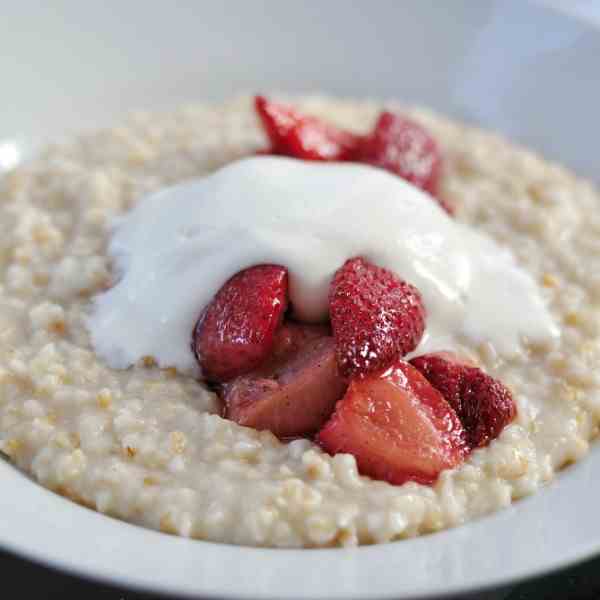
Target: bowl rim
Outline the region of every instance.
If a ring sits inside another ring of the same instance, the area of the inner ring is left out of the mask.
[[[278,549],[237,546],[187,539],[162,533],[115,519],[74,503],[40,486],[6,461],[0,461],[0,481],[4,490],[0,498],[0,513],[13,515],[0,529],[0,545],[8,551],[37,563],[97,582],[160,594],[176,594],[182,597],[211,598],[218,597],[227,600],[275,599],[308,600],[438,598],[486,590],[511,584],[568,566],[600,552],[600,522],[595,519],[594,499],[600,492],[600,482],[594,483],[592,466],[600,462],[600,447],[587,460],[567,468],[552,482],[535,494],[493,514],[445,531],[391,543],[345,549]],[[589,500],[577,507],[577,522],[588,524],[570,531],[564,525],[552,533],[553,543],[547,543],[546,532],[584,490]],[[389,573],[407,565],[413,577],[401,578]],[[389,570],[374,577],[370,570],[387,564]],[[319,577],[307,579],[303,572],[319,573]],[[234,564],[235,576],[231,577],[226,566]],[[14,506],[28,507],[15,514]],[[480,543],[492,539],[493,545]]]
[[[78,505],[43,488],[4,460],[0,460],[0,513],[3,517],[0,527],[0,547],[37,563],[94,581],[150,592],[200,598],[255,599],[339,600],[353,598],[384,599],[444,597],[486,590],[542,575],[600,553],[600,524],[594,499],[600,495],[600,479],[595,477],[594,468],[600,465],[600,447],[593,447],[589,457],[564,471],[551,484],[504,510],[447,531],[388,544],[347,549],[306,549],[300,550],[249,548],[179,538],[117,520]],[[539,7],[556,12],[558,7],[546,4]],[[409,567],[410,577],[401,576]],[[595,27],[586,20],[585,27]]]

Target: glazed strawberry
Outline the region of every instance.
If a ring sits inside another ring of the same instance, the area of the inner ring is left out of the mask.
[[[330,316],[334,337],[336,341],[338,362],[342,374],[349,376],[385,368],[416,348],[423,334],[425,325],[425,311],[421,296],[416,288],[402,280],[389,270],[375,266],[361,257],[348,260],[336,273],[331,284],[329,300]]]
[[[309,343],[315,340],[325,337],[331,337],[331,330],[329,325],[306,324],[293,321],[285,321],[277,330],[274,337],[273,347],[266,361],[262,363],[258,369],[262,371],[276,369],[278,365],[283,364],[296,354]]]
[[[357,152],[357,160],[385,169],[397,175],[437,197],[438,187],[442,163],[440,151],[435,141],[423,127],[402,115],[382,111],[373,130],[362,142]],[[449,211],[449,206],[442,202],[442,206]]]
[[[241,271],[228,280],[218,292],[200,317],[194,329],[192,346],[202,370],[203,376],[210,381],[222,382],[252,370],[268,356],[273,346],[274,334],[281,321],[287,306],[288,274],[286,268],[275,265],[259,265]]]
[[[255,96],[255,107],[271,144],[271,153],[294,157],[299,159],[323,161],[337,161],[348,160],[353,153],[358,143],[358,137],[352,134],[325,123],[316,117],[302,115],[290,106],[272,102],[261,96]]]
[[[465,367],[475,367],[475,365],[469,361],[464,360],[454,353],[445,351],[426,354],[412,359],[410,363],[422,373],[428,380],[444,397],[455,410],[460,418],[461,408],[462,379]]]
[[[335,344],[331,336],[315,336],[309,334],[297,345],[289,346],[268,360],[268,364],[247,375],[238,378],[224,387],[224,399],[227,417],[239,424],[261,430],[267,429],[281,438],[313,435],[325,423],[333,411],[336,403],[343,396],[348,384],[339,374],[335,356]]]
[[[444,399],[414,367],[403,361],[399,361],[386,370],[353,379],[346,393],[336,406],[334,414],[317,436],[317,441],[329,454],[346,453],[354,454],[360,473],[395,484],[401,484],[407,481],[429,484],[436,480],[442,470],[455,467],[463,461],[468,449],[466,445],[463,428],[455,412]]]
[[[502,383],[488,375],[468,361],[464,361],[455,355],[448,353],[433,353],[414,358],[411,362],[444,397],[456,411],[467,433],[467,440],[472,448],[484,447],[499,435],[506,425],[516,417],[516,406],[510,392]]]

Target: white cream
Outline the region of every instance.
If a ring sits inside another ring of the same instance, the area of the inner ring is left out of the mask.
[[[398,274],[421,290],[427,310],[427,329],[418,352],[452,348],[460,340],[491,343],[502,354],[519,353],[523,341],[551,343],[559,334],[532,278],[515,264],[512,255],[488,238],[447,216],[430,197],[401,179],[376,168],[354,164],[321,164],[274,157],[254,157],[235,162],[209,176],[168,188],[145,199],[118,223],[108,249],[121,278],[113,288],[97,297],[88,323],[95,351],[112,367],[125,368],[145,356],[153,356],[161,366],[174,366],[185,372],[197,372],[190,346],[191,333],[198,316],[224,282],[237,271],[262,262],[286,265],[290,275],[290,298],[298,318],[309,321],[326,319],[329,282],[334,272],[348,258],[359,255]]]

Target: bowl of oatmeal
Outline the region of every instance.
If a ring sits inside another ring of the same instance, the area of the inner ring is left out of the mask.
[[[508,582],[586,556],[600,548],[593,504],[600,380],[594,369],[600,355],[597,189],[592,112],[600,91],[583,66],[600,42],[584,25],[538,6],[508,7],[491,2],[459,7],[460,18],[441,31],[432,8],[383,6],[377,15],[347,8],[338,37],[314,25],[310,7],[274,7],[270,25],[249,10],[237,23],[183,6],[154,62],[150,58],[166,22],[159,9],[147,16],[145,40],[130,40],[134,3],[117,16],[101,9],[83,16],[74,5],[47,21],[53,37],[67,42],[32,62],[41,70],[55,61],[65,85],[41,87],[37,78],[14,74],[15,102],[2,122],[2,232],[0,449],[5,525],[0,542],[9,549],[81,574],[158,591],[230,597],[425,597]],[[275,25],[285,19],[299,36],[313,39],[300,64]],[[69,24],[76,16],[105,35],[102,44],[78,42]],[[73,57],[71,43],[113,75],[109,86]],[[227,31],[241,46],[239,63],[209,31]],[[528,21],[548,32],[543,48],[533,43]],[[332,3],[321,15],[322,23],[335,23],[342,7]],[[349,53],[348,41],[360,31],[371,42]],[[264,47],[281,49],[278,65],[264,60]],[[497,40],[509,34],[516,43],[498,55]],[[286,90],[256,97],[240,92],[248,88]],[[41,119],[40,97],[58,117]],[[186,52],[193,39],[201,60]],[[378,26],[365,34],[365,15]],[[400,59],[390,65],[386,43]],[[207,36],[196,42],[200,20]]]

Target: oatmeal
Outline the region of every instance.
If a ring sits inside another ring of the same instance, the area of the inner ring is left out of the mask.
[[[590,184],[490,134],[464,127],[421,109],[409,113],[429,129],[445,151],[446,170],[440,182],[444,199],[456,206],[456,217],[510,248],[522,267],[535,279],[562,334],[555,349],[530,344],[525,355],[504,356],[488,343],[469,349],[489,373],[502,380],[512,391],[518,407],[518,419],[487,447],[473,452],[461,467],[443,472],[434,487],[410,483],[398,487],[361,477],[351,454],[328,455],[306,439],[282,445],[272,433],[245,428],[220,417],[217,397],[196,380],[171,368],[161,369],[149,355],[127,370],[110,369],[92,350],[86,325],[92,297],[111,286],[113,274],[107,251],[111,223],[148,194],[176,182],[210,172],[263,146],[265,142],[247,98],[219,107],[188,107],[168,116],[135,114],[123,127],[84,137],[47,151],[36,160],[14,170],[0,181],[3,272],[0,290],[0,443],[3,452],[43,485],[102,512],[143,525],[179,535],[238,544],[287,547],[345,545],[388,541],[454,526],[507,505],[552,479],[559,468],[584,456],[600,417],[600,376],[593,370],[600,357],[600,273],[598,193]],[[306,110],[358,132],[372,125],[380,105],[309,98],[299,104]]]

